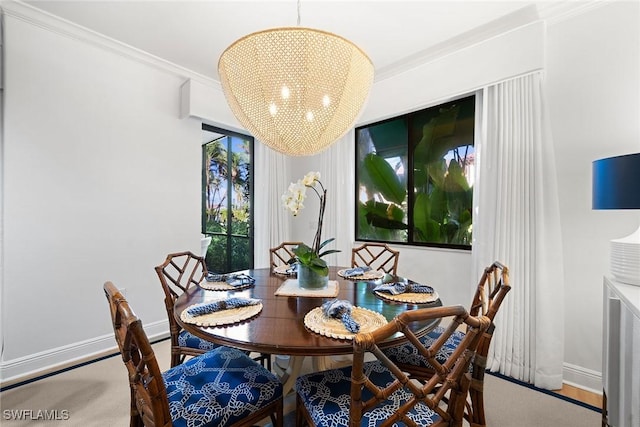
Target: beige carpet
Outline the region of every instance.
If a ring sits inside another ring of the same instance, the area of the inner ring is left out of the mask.
[[[1,392],[0,396],[1,422],[2,427],[34,426],[95,427],[124,427],[128,425],[129,391],[125,371],[120,356],[112,357]],[[488,427],[596,427],[601,425],[601,418],[598,412],[487,374],[486,379],[486,407]],[[153,344],[161,367],[166,370],[169,365],[169,341]],[[50,415],[58,416],[58,420],[36,420],[39,411],[45,411]],[[285,400],[285,411],[291,411],[295,408],[294,397],[291,393]],[[28,419],[18,420],[12,419],[18,414],[26,415]],[[287,417],[291,423],[293,417]]]

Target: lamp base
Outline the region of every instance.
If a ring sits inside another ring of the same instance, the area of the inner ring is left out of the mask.
[[[640,286],[640,226],[635,232],[628,236],[620,239],[611,240],[611,253],[610,257],[611,265],[611,272],[617,281],[622,283]]]

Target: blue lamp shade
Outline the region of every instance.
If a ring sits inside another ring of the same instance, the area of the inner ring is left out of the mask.
[[[592,209],[640,209],[640,153],[632,154],[601,159],[593,162],[592,199]]]

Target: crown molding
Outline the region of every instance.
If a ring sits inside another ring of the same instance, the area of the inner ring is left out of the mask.
[[[561,22],[584,13],[593,9],[614,3],[619,2],[618,0],[592,0],[566,1],[552,2],[540,2],[537,7],[540,18],[549,24],[553,24]]]
[[[397,75],[455,52],[472,46],[513,30],[540,20],[554,24],[618,0],[584,0],[576,1],[564,0],[562,1],[544,1],[533,4],[434,46],[395,62],[376,71],[374,82],[378,82]],[[110,51],[120,55],[188,79],[192,79],[221,91],[221,82],[126,44],[17,0],[0,0],[0,7],[2,13],[63,36],[72,38]]]
[[[220,82],[181,66],[119,41],[87,28],[49,13],[17,0],[0,0],[0,9],[2,14],[28,23],[56,34],[83,42],[103,49],[138,62],[187,79],[192,79],[222,91]]]
[[[541,1],[530,5],[462,34],[389,65],[376,70],[375,82],[381,81],[417,67],[441,58],[455,52],[478,44],[514,30],[541,20],[551,24],[560,22],[581,14],[598,7],[614,2],[618,0],[585,0],[573,1],[564,0],[560,1]]]
[[[380,81],[425,64],[464,49],[483,42],[536,21],[539,19],[536,6],[530,5],[505,16],[447,40],[387,66],[383,67],[376,71],[376,81]]]

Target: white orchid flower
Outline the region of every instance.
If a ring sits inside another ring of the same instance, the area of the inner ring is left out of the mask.
[[[321,246],[321,237],[323,217],[325,208],[327,191],[320,180],[320,173],[311,171],[307,173],[304,177],[296,182],[290,184],[286,193],[281,196],[282,203],[284,208],[292,212],[293,216],[297,216],[300,210],[304,208],[304,201],[306,197],[307,188],[311,188],[318,197],[320,201],[320,207],[317,230],[311,249],[318,259]],[[315,186],[319,183],[319,189]],[[334,239],[329,239],[326,243]]]
[[[320,177],[320,173],[318,172],[309,172],[302,178],[302,182],[305,186],[310,187],[314,186],[316,181],[319,181]]]

